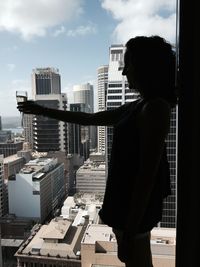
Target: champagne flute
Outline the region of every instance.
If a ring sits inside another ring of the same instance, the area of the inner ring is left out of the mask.
[[[27,101],[28,96],[27,91],[16,91],[16,96],[17,104]],[[22,112],[21,117],[21,126],[23,127],[24,114]]]

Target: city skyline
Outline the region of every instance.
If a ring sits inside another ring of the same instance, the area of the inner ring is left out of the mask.
[[[146,3],[144,0],[140,1],[140,6],[138,7],[138,0],[133,1],[111,0],[92,1],[78,0],[68,1],[62,0],[56,1],[56,7],[53,1],[48,1],[48,4],[42,3],[38,1],[19,1],[17,4],[8,2],[3,3],[0,13],[2,19],[0,21],[0,30],[1,42],[0,46],[1,62],[0,67],[1,71],[0,96],[1,116],[16,116],[18,113],[16,106],[15,94],[16,90],[27,90],[30,97],[31,95],[31,73],[33,69],[40,67],[53,67],[58,68],[61,76],[61,84],[62,92],[67,93],[70,103],[72,98],[72,89],[74,85],[89,82],[94,85],[95,97],[96,103],[97,91],[96,87],[97,77],[97,69],[102,65],[108,64],[109,56],[109,47],[113,44],[119,44],[124,43],[131,37],[138,35],[151,35],[156,34],[160,35],[173,43],[175,42],[175,28],[176,0],[171,0],[163,1],[153,0]]]

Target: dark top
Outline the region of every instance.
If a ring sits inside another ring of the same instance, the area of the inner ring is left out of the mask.
[[[113,143],[107,181],[106,189],[102,208],[99,213],[100,217],[105,224],[117,229],[123,230],[125,226],[131,206],[131,197],[134,186],[135,178],[138,172],[139,164],[139,131],[136,124],[136,116],[138,112],[140,112],[146,101],[140,99],[133,102],[126,104],[126,110],[122,115],[119,121],[114,127]],[[153,188],[147,208],[140,225],[139,232],[143,232],[150,231],[161,220],[163,199],[171,193],[170,186],[170,180],[169,165],[167,160],[166,147],[165,147],[156,176],[155,186]]]

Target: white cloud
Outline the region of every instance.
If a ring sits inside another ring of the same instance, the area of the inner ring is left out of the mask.
[[[117,42],[121,42],[125,43],[128,39],[134,37],[138,35],[144,35],[148,36],[153,35],[159,35],[165,38],[171,42],[175,42],[176,26],[176,0],[101,0],[102,7],[112,14],[113,18],[117,20],[118,24],[115,29],[113,33],[113,37]]]
[[[72,37],[80,36],[84,36],[90,34],[95,34],[97,32],[96,27],[93,23],[89,23],[88,25],[84,26],[80,26],[75,29],[71,30],[68,30],[67,32],[67,36]]]
[[[53,34],[54,37],[56,37],[66,32],[66,30],[64,26],[62,25],[63,26],[59,26],[61,27],[56,30],[55,31]]]
[[[16,67],[16,65],[12,63],[9,63],[5,66],[7,66],[7,68],[11,73]]]
[[[66,0],[13,0],[0,1],[0,31],[7,31],[15,33],[19,33],[26,40],[28,40],[35,36],[44,36],[48,28],[54,27],[72,19],[82,13],[82,4],[83,0],[72,0],[74,1]]]

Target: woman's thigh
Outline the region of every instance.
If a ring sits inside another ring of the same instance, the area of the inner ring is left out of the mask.
[[[126,265],[126,267],[152,267],[152,259],[150,243],[150,232],[134,235],[136,236],[130,236],[125,240],[127,240],[127,244],[124,243],[123,238],[123,232],[115,229],[113,229],[114,234],[115,233],[118,245],[118,256]]]

